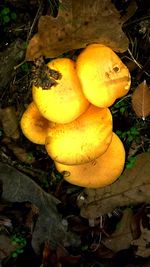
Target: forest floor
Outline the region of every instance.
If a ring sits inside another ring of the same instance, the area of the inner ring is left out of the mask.
[[[39,16],[51,15],[57,17],[58,5],[64,1],[46,1],[30,0],[26,1],[16,0],[1,0],[0,5],[0,119],[0,141],[1,145],[0,158],[1,201],[0,206],[0,266],[5,267],[44,267],[48,266],[57,267],[77,266],[86,267],[150,267],[150,210],[149,201],[150,159],[149,155],[150,149],[150,106],[142,103],[142,115],[138,116],[137,111],[133,109],[132,98],[133,92],[140,87],[142,92],[147,92],[143,103],[150,103],[150,95],[149,91],[150,81],[150,5],[149,1],[136,1],[136,9],[133,15],[123,25],[123,30],[129,41],[128,50],[118,54],[127,66],[131,74],[131,88],[128,94],[113,105],[111,109],[113,116],[113,128],[123,142],[126,152],[125,176],[127,180],[132,176],[136,177],[136,183],[131,185],[126,189],[135,201],[118,198],[114,199],[115,185],[110,194],[110,201],[109,205],[101,197],[102,191],[89,190],[67,183],[57,171],[53,161],[47,154],[44,146],[31,143],[23,134],[20,128],[20,119],[25,109],[32,100],[32,69],[35,62],[25,60],[29,40],[37,32]],[[115,7],[121,15],[125,13],[128,6],[132,1],[119,1],[115,0]],[[75,59],[81,49],[72,49],[61,54],[66,57]],[[104,201],[103,210],[99,207],[101,202]],[[85,195],[88,201],[82,204]],[[121,188],[125,188],[125,184],[121,182]],[[117,195],[122,194],[120,188]],[[45,63],[49,60],[46,56]],[[45,53],[50,52],[45,49]]]

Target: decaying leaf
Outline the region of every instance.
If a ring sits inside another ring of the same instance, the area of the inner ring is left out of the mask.
[[[13,252],[17,249],[18,245],[13,243],[12,242],[10,238],[6,235],[2,234],[0,234],[0,264],[4,258],[5,260],[5,258],[10,256],[12,252]]]
[[[3,109],[0,109],[0,121],[1,119],[3,129],[6,136],[11,138],[15,140],[19,138],[20,135],[18,127],[18,122],[16,114],[14,107],[10,106],[11,107],[7,107]]]
[[[7,146],[9,150],[11,150],[16,157],[18,159],[22,162],[29,164],[31,164],[35,162],[35,159],[32,154],[31,156],[30,153],[26,152],[24,148],[20,147],[16,144],[12,142],[10,138],[4,138],[2,141],[2,143],[6,145]]]
[[[143,227],[141,223],[141,234],[139,238],[135,240],[132,241],[132,245],[137,246],[137,248],[136,255],[142,257],[150,257],[150,245],[149,247],[150,241],[150,230],[146,228]]]
[[[61,221],[61,217],[57,211],[57,205],[59,202],[56,198],[42,190],[40,186],[39,186],[32,180],[27,176],[10,166],[6,164],[0,163],[0,180],[3,184],[3,189],[2,198],[8,201],[13,202],[23,202],[27,201],[32,203],[38,207],[39,211],[39,216],[37,221],[35,227],[32,237],[32,245],[35,251],[35,252],[39,253],[41,244],[48,239],[52,247],[55,247],[58,243],[67,245],[72,244],[72,245],[79,244],[79,239],[75,236],[69,232],[67,230],[64,226]]]
[[[71,1],[65,0],[60,3],[58,16],[54,18],[50,16],[41,16],[39,20],[38,27],[38,32],[30,41],[27,49],[26,56],[26,60],[33,60],[41,55],[47,57],[56,57],[68,51],[74,49],[84,48],[87,44],[96,42],[104,44],[111,47],[113,50],[117,51],[122,52],[128,49],[128,39],[122,30],[122,24],[134,13],[136,9],[136,5],[133,0],[131,7],[130,5],[125,17],[121,18],[119,13],[114,6],[110,0],[95,0],[91,1],[85,0]]]
[[[82,194],[78,198],[78,205],[81,210],[81,216],[89,219],[92,218],[96,218],[103,214],[110,212],[114,209],[119,206],[123,206],[132,205],[140,203],[150,203],[150,193],[149,195],[150,187],[150,153],[146,152],[140,154],[136,156],[136,161],[134,166],[130,169],[126,169],[119,179],[114,183],[110,185],[103,188],[97,189],[85,189]]]
[[[0,92],[4,92],[3,93],[5,92],[1,90],[6,90],[6,89],[13,77],[15,73],[14,68],[19,63],[24,60],[25,47],[24,42],[24,41],[19,38],[15,38],[15,39],[16,40],[9,45],[9,43],[6,49],[6,45],[4,51],[1,51],[0,54]],[[3,96],[3,104],[5,100]]]
[[[132,96],[132,106],[135,112],[138,117],[143,118],[143,121],[149,114],[150,116],[150,90],[147,85],[146,81],[145,80],[141,83],[140,83],[133,93]]]
[[[130,245],[132,240],[133,240],[131,229],[131,223],[133,219],[133,214],[132,210],[128,208],[129,209],[125,209],[123,213],[123,216],[116,229],[110,237],[104,239],[102,242],[106,247],[110,249],[114,252],[116,252],[124,249],[128,249]]]

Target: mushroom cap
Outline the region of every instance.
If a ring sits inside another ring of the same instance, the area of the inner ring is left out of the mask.
[[[105,153],[96,159],[88,163],[87,163],[80,165],[71,165],[73,166],[65,165],[61,164],[55,161],[55,165],[57,170],[60,172],[64,173],[63,176],[65,180],[72,184],[89,188],[98,188],[106,186],[114,182],[121,174],[123,170],[125,161],[125,152],[124,147],[121,141],[118,136],[114,133],[113,134],[112,140],[108,148]]]
[[[50,124],[50,122],[42,116],[35,104],[34,102],[31,102],[28,106],[24,113],[23,114],[20,123],[23,134],[32,142],[37,144],[41,144],[41,145],[45,144],[45,139],[47,135],[48,128]]]
[[[77,58],[76,67],[78,76],[80,79],[85,97],[87,98],[89,102],[99,107],[109,107],[114,103],[116,99],[121,97],[127,94],[129,90],[131,81],[130,74],[128,69],[123,63],[120,58],[116,55],[112,49],[103,45],[99,44],[91,44],[85,48]]]
[[[51,69],[60,72],[60,79],[56,80],[57,84],[52,86],[49,88],[44,90],[42,87],[37,87],[33,84],[32,91],[33,99],[39,110],[44,117],[49,120],[58,123],[68,123],[74,120],[84,112],[88,108],[89,104],[82,91],[80,82],[76,72],[75,66],[75,62],[70,59],[66,58],[58,58],[49,62],[47,66]]]
[[[112,135],[112,116],[108,108],[102,109],[92,105],[91,104],[87,111],[79,117],[74,121],[70,123],[66,124],[56,124],[52,126],[49,130],[49,132],[45,142],[47,151],[51,158],[56,161],[65,164],[71,165],[76,164],[80,164],[91,161],[96,158],[100,155],[104,153],[108,147],[111,141]]]

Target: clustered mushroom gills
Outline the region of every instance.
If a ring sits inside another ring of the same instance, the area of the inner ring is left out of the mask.
[[[60,58],[52,60],[47,67],[61,74],[61,78],[57,80],[57,83],[46,89],[33,85],[32,91],[33,101],[28,107],[24,113],[21,120],[21,127],[24,134],[30,141],[39,144],[45,144],[46,151],[54,161],[57,170],[63,174],[64,179],[73,184],[90,188],[97,188],[105,186],[114,182],[120,175],[124,167],[125,159],[125,152],[123,144],[117,135],[113,133],[112,120],[112,116],[108,107],[112,105],[116,99],[122,97],[128,93],[130,85],[130,75],[128,70],[121,60],[110,48],[100,44],[93,44],[86,47],[80,54],[75,62],[67,58]]]

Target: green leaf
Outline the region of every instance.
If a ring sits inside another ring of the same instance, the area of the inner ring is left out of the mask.
[[[134,139],[132,135],[131,135],[129,136],[128,137],[128,141],[130,142],[134,140],[132,139]]]
[[[130,130],[133,135],[139,135],[139,134],[138,130],[134,127],[133,126]]]
[[[122,136],[122,132],[119,130],[117,130],[116,133],[120,138]]]
[[[5,24],[9,22],[10,22],[10,17],[7,15],[2,18],[3,22],[3,24]]]
[[[1,12],[0,11],[1,16],[4,16],[9,14],[10,13],[10,9],[8,7],[4,7],[6,8],[3,8]]]
[[[12,20],[16,20],[17,18],[17,14],[14,12],[13,12],[9,15],[11,15]]]
[[[13,258],[15,258],[19,255],[15,252],[13,252],[12,255]]]
[[[134,167],[136,161],[136,157],[130,157],[127,162],[126,165],[126,169],[129,169]]]
[[[27,62],[26,62],[22,65],[21,66],[22,71],[27,73],[29,71],[29,67]],[[32,157],[33,159],[33,154]],[[31,156],[31,155],[30,154],[30,156]]]
[[[120,113],[123,114],[125,111],[125,107],[121,107],[120,109]]]

